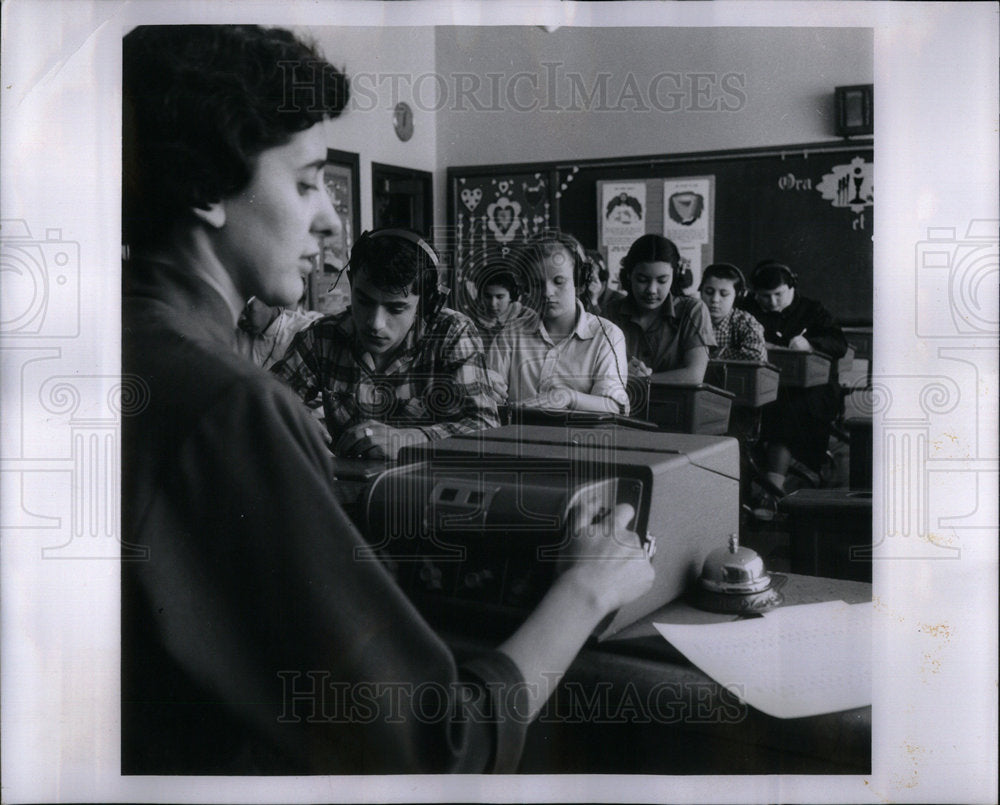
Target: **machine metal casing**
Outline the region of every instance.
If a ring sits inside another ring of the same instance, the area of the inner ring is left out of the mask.
[[[511,425],[406,449],[400,454],[401,465],[385,472],[371,484],[365,504],[368,536],[381,556],[397,567],[397,577],[416,605],[435,621],[477,619],[510,628],[524,619],[551,584],[559,569],[576,550],[566,525],[580,509],[609,511],[615,502],[629,502],[637,513],[631,529],[656,536],[655,579],[652,590],[624,607],[598,629],[599,637],[607,637],[682,594],[697,578],[705,556],[739,526],[739,454],[737,441],[726,437],[641,431],[617,426],[592,427]]]

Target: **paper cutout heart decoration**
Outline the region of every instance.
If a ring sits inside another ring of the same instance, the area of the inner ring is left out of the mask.
[[[472,212],[477,208],[482,198],[482,192],[481,188],[470,189],[466,188],[461,191],[460,196],[462,201],[469,211]]]
[[[543,181],[539,181],[535,185],[530,186],[525,182],[523,185],[524,195],[525,199],[532,208],[536,207],[545,199],[545,186]]]
[[[488,227],[494,234],[496,241],[500,243],[507,243],[513,240],[521,223],[520,215],[521,206],[518,202],[502,197],[487,207]]]

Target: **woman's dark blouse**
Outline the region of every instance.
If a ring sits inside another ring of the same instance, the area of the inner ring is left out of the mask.
[[[127,774],[322,774],[515,771],[525,734],[523,681],[514,663],[502,653],[488,653],[459,667],[448,648],[428,626],[379,562],[367,558],[366,544],[335,499],[333,467],[318,426],[302,404],[283,384],[235,353],[230,311],[216,292],[181,269],[161,267],[125,271],[123,374],[136,389],[135,404],[123,419],[122,706],[122,773]],[[419,715],[422,695],[434,701],[433,716]]]

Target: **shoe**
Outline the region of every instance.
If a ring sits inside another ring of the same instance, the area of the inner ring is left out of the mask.
[[[768,522],[773,521],[777,513],[777,499],[769,493],[764,492],[751,503],[751,514],[759,521]]]

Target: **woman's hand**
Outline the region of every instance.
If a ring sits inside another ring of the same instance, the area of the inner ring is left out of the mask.
[[[630,505],[620,505],[600,516],[601,501],[593,501],[582,511],[578,512],[569,526],[570,543],[567,549],[569,567],[556,580],[537,607],[517,631],[499,647],[519,668],[527,684],[529,719],[536,715],[576,654],[604,616],[647,592],[655,579],[649,552],[641,547],[639,537],[627,527],[635,514]]]
[[[643,545],[637,533],[627,528],[636,514],[629,504],[619,504],[611,511],[581,511],[570,524],[570,542],[563,555],[571,563],[561,579],[577,587],[597,608],[601,617],[634,600],[649,590],[654,578],[650,550]]]

